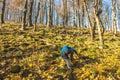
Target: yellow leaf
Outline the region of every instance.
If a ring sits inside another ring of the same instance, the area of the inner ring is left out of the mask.
[[[13,63],[17,62],[16,58],[15,60],[14,58]]]
[[[28,64],[30,68],[31,67],[34,65],[31,63]]]

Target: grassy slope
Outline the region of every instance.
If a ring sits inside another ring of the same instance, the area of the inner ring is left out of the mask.
[[[29,76],[24,78],[25,79],[34,79],[39,80],[40,76],[43,80],[55,80],[59,79],[63,77],[65,80],[74,78],[74,80],[83,80],[87,79],[92,80],[96,80],[100,79],[101,80],[105,80],[109,79],[112,80],[116,79],[120,79],[120,37],[114,37],[108,32],[105,33],[105,44],[104,48],[106,49],[101,50],[97,47],[99,47],[99,42],[97,34],[96,37],[96,41],[92,42],[90,40],[90,35],[87,30],[83,29],[71,28],[65,28],[67,29],[61,28],[54,28],[50,29],[43,26],[39,27],[39,31],[35,32],[34,32],[30,29],[29,29],[25,31],[19,31],[20,27],[20,25],[11,23],[6,23],[8,24],[4,24],[0,30],[0,74],[6,78],[6,80],[10,80],[10,79],[14,80],[18,79],[19,80],[23,79],[21,76],[24,70],[29,70],[30,72]],[[75,58],[74,63],[73,61],[74,67],[73,65],[74,69],[73,73],[70,73],[70,72],[67,68],[64,62],[59,56],[60,50],[63,45],[68,45],[76,48],[80,56],[79,60],[76,55]],[[16,65],[16,64],[20,66],[21,66],[21,71],[18,73],[12,73],[10,72],[11,68],[11,66]]]

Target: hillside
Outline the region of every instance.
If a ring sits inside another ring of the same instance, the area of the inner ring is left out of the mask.
[[[105,43],[104,48],[103,50],[99,49],[99,40],[96,32],[96,40],[93,42],[91,42],[90,37],[89,31],[86,29],[80,29],[72,27],[62,28],[63,27],[47,28],[43,25],[38,25],[38,30],[37,32],[33,32],[32,27],[30,27],[25,31],[20,31],[20,27],[22,27],[18,24],[12,23],[5,23],[0,30],[0,79],[4,78],[6,80],[120,80],[120,33],[117,37],[111,36],[113,35],[109,32],[105,32],[105,37],[104,35]],[[71,73],[67,67],[63,59],[60,58],[60,50],[63,45],[68,45],[74,47],[77,51],[79,55],[79,59],[75,54],[75,59],[73,63],[74,71]]]

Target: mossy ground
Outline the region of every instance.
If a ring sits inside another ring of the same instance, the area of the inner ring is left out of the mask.
[[[120,78],[120,36],[119,32],[117,37],[113,37],[111,33],[106,31],[104,37],[105,41],[105,45],[103,50],[99,49],[99,40],[97,34],[96,35],[96,39],[93,43],[90,39],[90,35],[88,30],[86,29],[75,28],[71,27],[63,28],[64,27],[47,28],[43,25],[38,25],[38,30],[37,32],[33,32],[32,27],[27,27],[27,30],[23,31],[20,31],[20,24],[11,23],[7,23],[1,26],[3,27],[0,30],[0,76],[4,78],[6,80],[22,80],[22,79],[26,80],[30,79],[37,80],[63,80],[61,79],[68,80],[72,80],[74,77],[74,80],[119,80]],[[63,59],[60,58],[60,50],[62,46],[64,46],[65,45],[75,47],[80,57],[74,56],[75,58],[73,65],[74,69],[73,73],[70,73],[69,68],[68,70],[66,66]],[[18,65],[21,67],[21,71],[18,73],[12,73],[11,70],[11,66],[15,66],[13,65]],[[24,74],[26,70],[30,73],[28,75],[24,77]]]

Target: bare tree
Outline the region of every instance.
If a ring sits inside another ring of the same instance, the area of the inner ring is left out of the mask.
[[[78,2],[77,6],[78,8],[77,9],[78,15],[77,13],[78,17],[78,24],[80,28],[80,21],[81,23],[80,18],[80,0],[77,0],[77,4]]]
[[[28,0],[25,0],[25,4],[23,12],[22,22],[22,26],[21,30],[25,30],[26,18],[27,12]]]
[[[95,27],[90,18],[87,6],[86,1],[87,0],[84,0],[83,3],[86,14],[87,20],[89,21],[90,27],[91,39],[93,41],[95,37]]]
[[[6,0],[3,0],[3,3],[1,16],[1,23],[5,23],[4,18],[5,10]]]
[[[82,7],[82,24],[81,24],[83,28],[84,26],[84,18],[85,20],[84,16],[85,17],[84,13],[85,15],[84,11],[85,13],[84,8],[85,8],[83,4]]]
[[[51,4],[52,6],[52,1],[50,0],[48,0],[48,5],[47,18],[47,27],[51,27],[52,25],[52,13],[51,10],[52,12],[51,6],[52,8]]]
[[[38,3],[37,9],[38,9],[35,13],[35,20],[34,27],[34,31],[36,31],[37,30],[36,25],[38,17],[40,10],[40,0]]]
[[[103,36],[104,34],[104,27],[101,20],[100,15],[102,12],[102,4],[101,0],[94,0],[94,13],[95,19],[97,24],[99,37],[100,43],[100,48],[103,48],[104,42]]]
[[[51,21],[50,18],[51,20],[50,16],[51,18],[50,13],[51,11],[50,10],[51,4],[50,6],[51,0],[46,0],[48,1],[48,5],[47,18],[48,18],[47,21],[47,27],[50,27],[51,25]]]
[[[67,19],[67,0],[63,0],[63,14],[64,12],[63,17],[63,25],[64,27],[67,26],[67,22],[68,24]]]
[[[40,2],[40,23],[43,24],[44,19],[43,21],[45,15],[44,14],[44,13],[46,9],[45,6],[46,8],[46,0],[45,2],[42,0]],[[45,4],[44,5],[44,3],[45,3]]]
[[[113,24],[112,31],[115,37],[117,34],[117,26],[116,13],[116,0],[112,0],[112,12],[113,16],[112,14],[113,20]]]
[[[32,18],[33,8],[34,0],[29,0],[29,4],[28,11],[28,20],[27,18],[28,22],[28,26],[32,26],[33,25],[32,22]]]
[[[75,4],[75,0],[72,0],[73,2],[72,1],[73,5],[73,18],[74,16],[73,21],[73,26],[77,26],[76,21],[76,11]]]

